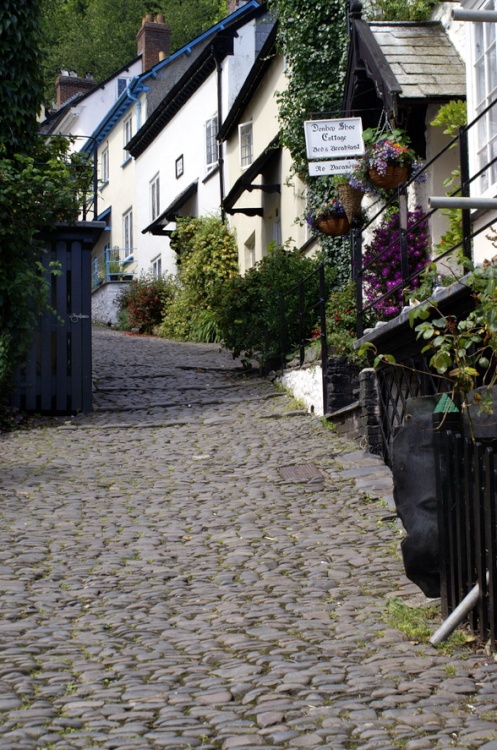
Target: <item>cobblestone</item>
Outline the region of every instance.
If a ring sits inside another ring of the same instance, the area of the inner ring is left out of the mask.
[[[383,620],[387,599],[391,594],[417,605],[427,602],[404,575],[399,552],[400,526],[393,519],[391,476],[380,460],[327,430],[320,421],[292,407],[291,398],[264,380],[244,374],[238,363],[215,345],[182,344],[94,329],[95,413],[58,420],[55,426],[0,436],[1,483],[0,488],[0,748],[16,750],[146,750],[196,748],[207,750],[322,748],[328,750],[497,748],[497,674],[494,660],[469,646],[449,655],[426,644],[411,642]],[[291,479],[283,468],[311,466],[310,479]]]

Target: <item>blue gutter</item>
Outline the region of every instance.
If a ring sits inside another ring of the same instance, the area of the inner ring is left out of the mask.
[[[162,61],[148,71],[134,77],[132,81],[120,96],[104,119],[95,130],[91,136],[92,142],[98,145],[105,139],[114,126],[137,99],[138,95],[150,89],[143,84],[149,77],[156,78],[159,71],[182,55],[190,56],[194,47],[209,37],[229,26],[240,17],[244,16],[250,10],[260,8],[262,4],[255,0],[251,0],[231,14]],[[89,153],[90,139],[80,151]]]

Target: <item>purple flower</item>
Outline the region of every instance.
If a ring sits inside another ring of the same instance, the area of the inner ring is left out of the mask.
[[[398,314],[403,306],[401,262],[400,227],[400,215],[396,213],[389,218],[385,220],[375,229],[371,243],[366,246],[364,256],[364,266],[368,266],[364,272],[365,288],[365,294],[368,303],[373,305],[377,312],[384,318],[388,318]],[[408,213],[408,231],[406,235],[408,244],[408,255],[409,275],[423,268],[428,261],[428,253],[427,224],[423,210],[418,205],[414,211]],[[399,288],[385,299],[375,304],[375,300],[398,286]],[[419,279],[414,279],[410,283],[413,288],[419,287]]]

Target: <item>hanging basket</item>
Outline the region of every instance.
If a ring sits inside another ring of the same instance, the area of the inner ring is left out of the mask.
[[[345,216],[330,216],[332,217],[318,219],[317,222],[318,229],[323,233],[330,236],[338,236],[346,234],[350,229],[350,224],[348,218]]]
[[[374,185],[382,189],[389,190],[393,189],[406,182],[409,176],[409,167],[390,164],[388,164],[385,174],[381,174],[376,170],[372,168],[369,171],[369,176]]]
[[[339,198],[344,208],[347,219],[351,223],[356,216],[360,215],[360,209],[362,201],[364,195],[363,191],[358,188],[353,187],[347,183],[340,183],[337,187]]]

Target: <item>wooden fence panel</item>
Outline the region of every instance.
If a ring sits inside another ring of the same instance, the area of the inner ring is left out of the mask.
[[[50,280],[49,308],[43,312],[24,361],[16,370],[14,392],[10,403],[24,411],[51,414],[87,413],[92,411],[91,303],[91,252],[97,238],[105,225],[101,222],[81,222],[73,227],[62,227],[55,233],[45,238],[47,250],[43,255],[42,262]],[[55,262],[59,266],[61,273],[57,275],[50,274],[50,264]]]

